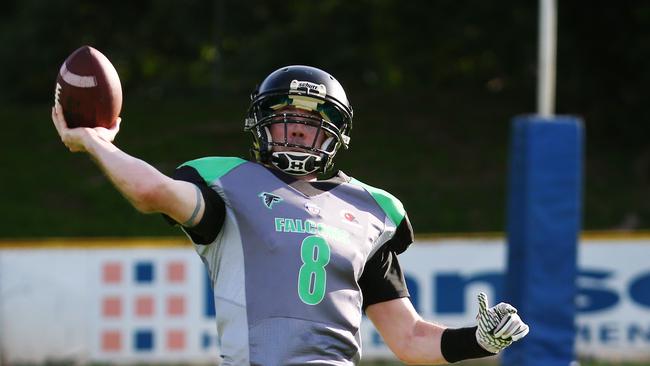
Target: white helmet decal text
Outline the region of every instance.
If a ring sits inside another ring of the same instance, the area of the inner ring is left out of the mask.
[[[327,93],[326,85],[322,84],[318,84],[307,81],[292,80],[290,84],[290,89],[292,92],[301,91],[306,93],[310,95],[314,94],[320,97],[325,97]]]

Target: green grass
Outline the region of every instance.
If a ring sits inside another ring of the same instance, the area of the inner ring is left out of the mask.
[[[586,361],[580,361],[579,366],[650,366],[650,361],[646,362],[638,362],[634,363],[630,362],[615,362],[593,361]],[[499,365],[498,361],[474,360],[468,360],[462,362],[454,363],[454,365],[479,366],[497,366]],[[80,364],[70,361],[61,361],[57,362],[47,362],[40,364],[12,364],[12,366],[79,366]],[[399,366],[405,364],[395,361],[361,361],[359,366]],[[138,363],[133,366],[185,366],[200,365],[198,364],[180,364],[182,363],[148,364]],[[110,363],[91,363],[87,366],[110,366]]]
[[[355,123],[350,150],[339,153],[337,166],[361,181],[390,191],[404,203],[416,233],[502,231],[505,225],[508,138],[510,119],[521,111],[513,109],[506,96],[437,95],[435,99],[421,94],[411,98],[401,95],[361,95],[355,98]],[[68,236],[162,236],[179,235],[177,230],[166,225],[158,215],[145,216],[138,213],[113,189],[107,180],[86,155],[69,153],[61,143],[51,123],[49,103],[28,106],[10,105],[0,106],[0,118],[4,123],[0,156],[3,170],[0,218],[0,238]],[[148,162],[166,174],[186,160],[212,155],[247,157],[250,138],[244,133],[242,119],[248,104],[246,96],[233,96],[227,98],[156,101],[126,98],[123,110],[123,127],[115,143],[125,151]],[[612,154],[588,147],[587,180],[585,195],[585,229],[609,229],[617,227],[626,217],[636,218],[639,228],[650,228],[650,187],[634,177],[628,155]],[[386,106],[377,103],[381,100],[390,100]],[[472,108],[464,107],[471,98]]]
[[[463,144],[455,144],[463,130],[458,126],[443,131],[438,122],[430,123],[415,114],[405,115],[401,133],[395,134],[395,121],[369,112],[361,114],[355,123],[352,148],[339,154],[338,166],[350,174],[367,183],[390,191],[403,201],[418,232],[427,232],[435,230],[458,231],[465,229],[475,231],[500,230],[503,217],[491,213],[502,210],[505,163],[504,143],[487,145],[476,136],[465,136]],[[0,118],[5,121],[14,121],[6,131],[0,150],[7,179],[3,179],[3,189],[0,237],[91,236],[158,236],[177,235],[177,231],[165,225],[159,217],[140,215],[118,194],[86,155],[69,153],[59,140],[51,123],[49,105],[0,107]],[[128,100],[123,109],[123,126],[115,143],[125,151],[150,163],[168,175],[182,162],[202,156],[214,155],[247,157],[250,138],[243,131],[243,115],[247,107],[246,98],[221,99],[217,102],[202,100],[176,100],[159,103]],[[488,171],[481,179],[464,179],[490,160],[497,168]],[[483,151],[472,160],[465,143],[473,144]],[[423,124],[431,124],[423,133],[418,127]],[[505,140],[506,128],[501,126],[501,139]],[[407,104],[394,107],[409,110]]]
[[[650,366],[650,361],[646,362],[616,362],[594,361],[589,361],[585,360],[579,362],[579,366]],[[454,363],[454,365],[481,366],[497,366],[499,365],[498,361],[472,360],[462,362]],[[404,365],[403,363],[392,361],[362,361],[359,366],[395,366]]]

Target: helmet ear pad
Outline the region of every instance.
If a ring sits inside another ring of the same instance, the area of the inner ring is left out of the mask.
[[[322,150],[329,152],[333,152],[335,149],[335,140],[333,137],[329,136],[328,136],[322,144],[321,147]]]
[[[321,150],[325,152],[322,157],[323,161],[323,170],[326,171],[330,169],[333,165],[333,161],[340,144],[334,137],[328,136],[321,146]]]
[[[262,129],[264,134],[265,134],[266,139],[264,148],[269,154],[272,150],[272,145],[273,139],[270,130],[268,126],[264,126]]]

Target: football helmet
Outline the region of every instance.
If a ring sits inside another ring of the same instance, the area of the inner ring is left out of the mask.
[[[288,174],[297,175],[304,175],[312,173],[325,173],[333,167],[333,160],[338,150],[342,147],[347,148],[350,142],[350,132],[352,125],[353,110],[340,83],[328,73],[315,67],[299,65],[293,65],[280,68],[267,76],[251,95],[251,103],[245,119],[245,131],[252,133],[253,141],[251,151],[254,159],[264,164],[274,166]],[[300,144],[289,142],[287,136],[287,124],[297,123],[318,128],[314,140],[310,143]],[[274,141],[269,127],[275,124],[284,124],[284,138]],[[321,135],[325,136],[324,142],[319,146],[315,146]],[[283,146],[289,149],[275,149],[280,151],[274,151],[275,146]]]

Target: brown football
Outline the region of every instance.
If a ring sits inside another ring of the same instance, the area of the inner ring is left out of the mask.
[[[55,94],[55,101],[59,102],[62,107],[64,116],[68,127],[101,127],[110,128],[114,126],[116,120],[120,113],[122,104],[122,92],[120,80],[116,70],[107,57],[95,48],[88,46],[83,46],[75,51],[68,57],[60,68],[56,83]]]

